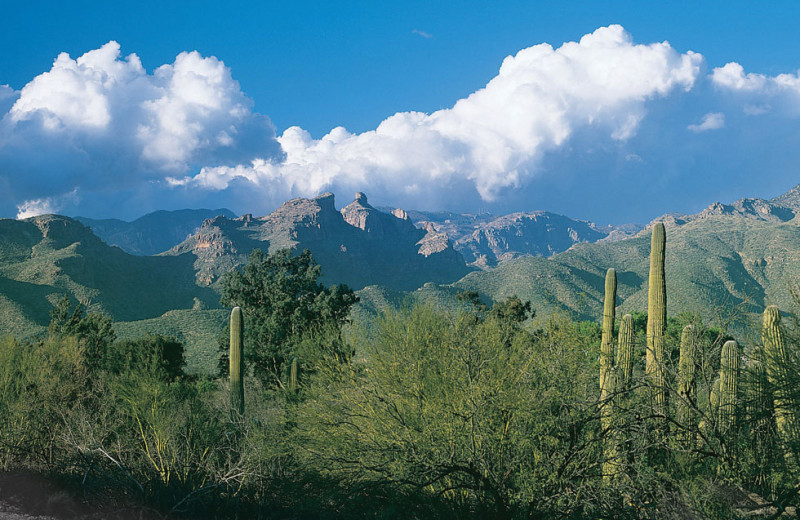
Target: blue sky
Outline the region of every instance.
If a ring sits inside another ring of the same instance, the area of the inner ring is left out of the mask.
[[[369,193],[372,203],[423,209],[518,211],[547,209],[604,223],[644,222],[666,211],[696,211],[716,200],[729,201],[742,196],[774,196],[797,183],[799,91],[786,75],[797,77],[796,31],[800,8],[793,2],[658,3],[624,2],[421,2],[161,2],[18,2],[5,6],[0,26],[0,86],[0,161],[0,216],[25,215],[47,210],[76,214],[130,218],[152,209],[225,205],[238,212],[266,213],[286,198],[333,190],[343,206],[357,189]],[[517,122],[514,109],[492,121],[503,101],[487,94],[477,101],[470,97],[496,78],[504,59],[546,41],[555,53],[514,65],[519,83],[496,86],[497,97],[535,85],[528,97],[510,98],[537,116]],[[594,68],[595,60],[606,60],[593,80],[637,70],[658,79],[602,97],[547,78],[550,73],[582,78],[581,67]],[[82,70],[80,89],[64,93],[72,81],[53,74],[55,57],[66,52],[72,61],[97,48],[106,50],[94,65],[61,63]],[[616,47],[604,55],[558,53],[564,42],[574,42],[616,23],[624,32],[605,31],[595,41],[614,39]],[[657,59],[645,67],[615,59],[668,40],[669,71],[661,70]],[[198,112],[190,75],[204,73],[209,95],[223,100]],[[97,76],[85,75],[87,65],[122,70],[130,87],[120,90]],[[572,61],[567,70],[542,64],[565,55]],[[713,79],[714,71],[734,61],[742,70],[728,68]],[[135,53],[140,70],[125,60]]]

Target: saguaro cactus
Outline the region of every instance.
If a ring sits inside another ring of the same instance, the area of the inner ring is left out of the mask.
[[[704,419],[700,423],[699,428],[707,437],[713,433],[713,427],[718,418],[720,395],[720,380],[718,377],[713,384],[709,394],[709,404],[707,412]]]
[[[666,324],[666,294],[665,271],[665,248],[666,242],[665,229],[663,223],[656,223],[652,228],[648,301],[647,339],[646,366],[646,375],[650,383],[655,388],[654,395],[657,412],[661,414],[667,414],[667,398],[664,339]]]
[[[764,475],[768,471],[772,464],[773,447],[777,445],[774,434],[775,426],[772,420],[774,413],[772,398],[769,387],[763,349],[755,349],[746,369],[749,383],[746,387],[748,393],[746,401],[747,422],[751,425],[751,450],[753,454],[753,459],[759,469],[759,474]]]
[[[601,424],[604,434],[604,457],[603,472],[605,481],[610,479],[617,473],[617,449],[616,436],[612,429],[613,410],[614,406],[613,397],[615,390],[615,377],[613,365],[613,333],[615,313],[616,293],[616,274],[614,269],[608,269],[605,280],[605,293],[602,332],[600,352],[600,404]]]
[[[693,325],[686,325],[682,331],[681,340],[678,373],[678,388],[679,400],[677,404],[678,422],[683,425],[687,433],[684,437],[689,438],[693,437],[690,432],[694,431],[696,415],[693,408],[696,404],[696,383],[695,379],[696,361],[696,334]]]
[[[777,429],[781,442],[785,460],[794,470],[798,463],[795,453],[798,441],[798,425],[796,413],[797,403],[793,402],[788,372],[789,360],[780,326],[780,314],[776,306],[770,305],[764,310],[762,326],[762,335],[768,380],[773,389],[773,402]]]
[[[230,344],[229,361],[231,413],[234,418],[238,415],[244,415],[244,390],[242,374],[243,360],[243,320],[241,308],[237,306],[232,309],[230,320]]]
[[[288,386],[290,391],[295,392],[297,391],[298,379],[298,361],[296,357],[292,357],[288,373]]]
[[[721,356],[720,368],[719,409],[719,431],[722,433],[729,433],[735,430],[736,412],[736,408],[739,385],[739,349],[736,341],[730,340],[723,345]]]
[[[616,366],[617,385],[619,390],[624,390],[628,388],[632,377],[633,365],[633,352],[634,348],[633,337],[634,332],[633,327],[633,320],[631,314],[625,314],[622,318],[620,324],[618,338]]]
[[[616,293],[617,283],[615,270],[612,268],[607,270],[605,281],[605,293],[603,317],[601,345],[600,350],[600,385],[601,393],[605,391],[605,380],[608,374],[613,369],[613,334],[615,314]]]
[[[603,386],[601,389],[600,417],[601,421],[601,426],[604,437],[603,442],[603,454],[604,458],[603,467],[603,479],[608,482],[618,474],[620,469],[619,449],[618,445],[619,437],[619,433],[615,430],[613,422],[615,405],[613,400],[616,389],[616,373],[612,367],[607,373],[603,380]]]

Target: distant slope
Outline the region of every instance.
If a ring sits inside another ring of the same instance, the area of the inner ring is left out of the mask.
[[[2,330],[22,336],[27,336],[46,326],[53,303],[65,293],[86,304],[92,311],[109,313],[115,320],[126,321],[157,317],[172,309],[190,309],[196,306],[216,306],[218,297],[212,290],[195,285],[191,259],[178,257],[138,257],[106,244],[80,223],[68,217],[45,215],[20,221],[0,218],[0,326]]]
[[[356,289],[371,285],[382,285],[395,290],[412,290],[429,281],[444,283],[457,280],[469,271],[463,259],[451,246],[446,236],[433,229],[424,230],[416,228],[401,209],[389,214],[369,206],[365,195],[358,193],[355,201],[337,212],[332,194],[325,194],[313,199],[292,199],[266,217],[255,218],[249,215],[234,219],[219,217],[207,220],[197,232],[163,255],[192,259],[198,284],[208,286],[214,284],[228,271],[245,263],[250,252],[256,248],[273,253],[283,248],[308,249],[322,268],[324,284],[344,283]]]
[[[539,256],[548,257],[568,249],[577,243],[604,240],[620,240],[633,235],[642,228],[634,225],[600,227],[590,222],[578,220],[546,211],[522,212],[502,216],[461,214],[446,212],[427,212],[413,211],[408,213],[418,226],[432,225],[435,229],[446,234],[453,243],[453,247],[461,253],[469,264],[484,268],[495,266],[502,262],[522,256]]]
[[[785,310],[792,304],[788,286],[800,282],[800,218],[794,217],[788,221],[738,213],[708,211],[701,217],[687,219],[686,223],[669,227],[667,233],[666,270],[669,313],[698,312],[708,318],[716,317],[719,312],[760,313],[766,304],[775,303]],[[612,243],[580,244],[549,259],[525,257],[511,260],[490,271],[472,273],[452,285],[458,289],[476,290],[496,301],[514,294],[532,301],[539,311],[547,313],[557,309],[566,310],[583,319],[597,319],[602,310],[603,284],[606,268],[616,268],[618,276],[618,304],[623,312],[646,309],[649,262],[649,233],[645,232],[634,238]]]
[[[158,317],[138,321],[116,322],[114,326],[115,331],[120,339],[133,339],[150,334],[159,334],[176,338],[185,345],[186,370],[191,373],[204,373],[211,374],[216,373],[220,353],[218,349],[219,340],[224,334],[226,324],[229,318],[229,311],[225,309],[193,310],[188,309],[170,311]]]
[[[157,211],[143,216],[131,222],[114,219],[105,219],[99,220],[82,217],[75,217],[75,219],[91,229],[100,238],[108,244],[116,246],[131,254],[145,256],[154,255],[167,250],[182,242],[189,235],[195,232],[202,224],[204,220],[220,215],[230,218],[237,217],[232,211],[223,208],[214,210],[202,209],[188,209],[173,211]]]

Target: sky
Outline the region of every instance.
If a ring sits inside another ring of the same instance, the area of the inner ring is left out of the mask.
[[[342,207],[359,191],[366,192],[372,205],[462,212],[547,210],[603,224],[644,223],[666,212],[693,213],[715,201],[730,202],[742,197],[773,197],[800,183],[800,76],[795,33],[800,17],[800,4],[793,2],[501,2],[239,2],[160,2],[5,2],[0,19],[0,217],[22,218],[45,212],[131,219],[153,210],[225,206],[238,213],[266,214],[289,198],[333,191]]]

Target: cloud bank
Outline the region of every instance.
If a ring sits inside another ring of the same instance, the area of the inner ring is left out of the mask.
[[[268,117],[252,111],[252,104],[221,60],[184,51],[172,62],[148,72],[134,53],[124,57],[115,41],[74,59],[61,53],[51,68],[17,91],[0,84],[0,211],[22,217],[53,211],[94,216],[135,217],[151,209],[225,205],[238,212],[266,213],[290,196],[313,196],[327,190],[343,194],[367,190],[372,201],[410,208],[464,210],[487,204],[509,211],[546,208],[585,217],[591,209],[600,220],[623,208],[629,220],[658,211],[718,196],[718,181],[745,175],[749,156],[762,156],[779,142],[775,137],[800,116],[800,76],[791,74],[771,76],[746,72],[738,63],[729,63],[707,74],[702,54],[677,51],[668,42],[639,44],[620,26],[612,24],[556,48],[543,42],[504,58],[496,75],[481,89],[434,113],[400,112],[385,119],[376,129],[358,134],[337,126],[319,140],[295,125],[278,136]],[[696,183],[692,191],[664,189],[686,180]],[[799,160],[789,153],[784,162]]]
[[[74,60],[64,52],[57,57],[51,69],[35,78],[17,93],[6,87],[0,88],[0,102],[14,101],[0,122],[0,175],[6,188],[2,202],[16,204],[22,216],[38,211],[52,211],[67,203],[137,190],[150,183],[163,183],[165,176],[185,173],[202,165],[236,164],[257,157],[283,158],[269,118],[251,112],[252,102],[245,96],[225,65],[214,57],[205,58],[194,52],[180,53],[173,62],[147,73],[135,53],[121,59],[119,45],[113,41]]]
[[[536,173],[539,159],[548,151],[562,146],[577,128],[589,127],[612,140],[624,141],[633,135],[645,113],[647,99],[666,96],[676,90],[689,91],[699,74],[703,57],[694,53],[679,54],[666,43],[636,45],[621,26],[609,26],[555,49],[546,43],[524,49],[504,60],[497,75],[482,89],[459,101],[451,108],[428,114],[413,112],[398,113],[384,120],[376,130],[354,135],[340,126],[318,140],[299,127],[288,128],[278,139],[287,156],[284,162],[257,160],[250,165],[204,168],[198,175],[172,179],[175,185],[216,190],[226,189],[232,182],[244,179],[255,186],[279,188],[282,194],[312,195],[324,189],[368,187],[382,193],[392,192],[405,199],[430,196],[432,188],[438,196],[450,186],[469,183],[485,201],[493,201],[507,188],[519,186]]]

